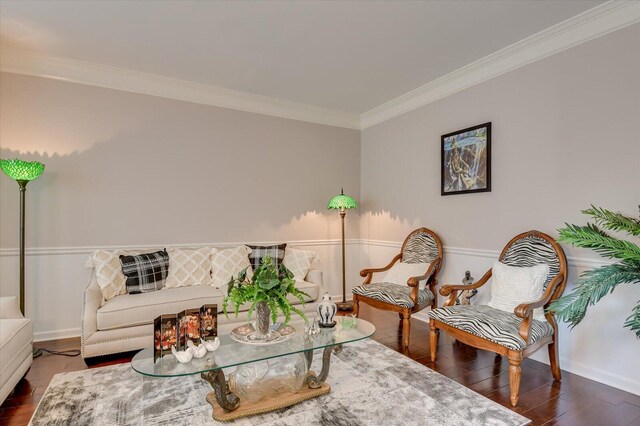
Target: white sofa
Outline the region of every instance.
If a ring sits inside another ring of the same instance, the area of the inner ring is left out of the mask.
[[[191,308],[198,308],[204,304],[217,304],[221,312],[224,294],[220,289],[207,285],[202,285],[173,288],[164,288],[154,292],[138,294],[124,294],[105,301],[93,271],[89,286],[84,291],[81,344],[82,358],[87,358],[142,349],[153,345],[153,320],[160,315],[176,313]],[[310,269],[304,281],[297,281],[297,287],[311,296],[302,310],[313,317],[319,299],[324,293],[321,270]],[[222,313],[218,315],[218,332],[226,332],[238,324],[246,321],[246,305],[237,318],[234,313],[230,311],[228,320]],[[292,303],[300,303],[297,299],[291,298]]]
[[[6,399],[16,385],[25,375],[32,363],[32,353],[33,331],[31,320],[24,318],[20,311],[17,297],[0,297],[0,404]]]

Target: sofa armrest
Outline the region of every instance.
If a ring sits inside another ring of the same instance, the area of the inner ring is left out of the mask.
[[[82,327],[82,339],[83,341],[97,331],[97,311],[102,304],[103,300],[102,292],[97,282],[95,272],[92,272],[91,278],[89,284],[85,289],[83,293]]]
[[[323,275],[321,270],[317,269],[310,269],[305,277],[305,281],[315,284],[319,287],[319,297],[320,299],[325,292],[323,284]]]
[[[0,297],[0,319],[19,319],[24,318],[20,310],[18,299],[16,296],[8,296],[4,297]]]

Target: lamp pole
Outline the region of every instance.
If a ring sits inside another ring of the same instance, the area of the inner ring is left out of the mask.
[[[346,300],[346,283],[345,248],[345,222],[346,210],[343,208],[340,209],[341,225],[341,230],[342,252],[342,284],[343,296],[342,303],[338,306],[340,310],[349,310],[350,306]]]
[[[330,209],[334,209],[338,210],[341,218],[341,238],[342,260],[342,301],[336,304],[338,309],[342,311],[349,311],[353,309],[353,303],[346,300],[346,266],[345,262],[346,258],[345,241],[345,222],[346,210],[359,207],[357,203],[352,197],[345,195],[342,188],[341,192],[330,200],[327,207]]]
[[[22,314],[25,315],[25,203],[26,187],[29,181],[27,180],[16,180],[19,186],[20,196],[20,224],[19,253],[20,275],[19,277],[20,281],[20,309]]]

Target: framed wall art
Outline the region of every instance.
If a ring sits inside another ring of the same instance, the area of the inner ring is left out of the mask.
[[[491,192],[491,122],[449,133],[441,136],[441,195],[449,195],[479,192]]]

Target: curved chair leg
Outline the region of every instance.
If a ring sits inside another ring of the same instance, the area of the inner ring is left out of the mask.
[[[511,405],[515,407],[517,404],[519,396],[519,388],[521,377],[521,371],[522,353],[517,351],[509,351],[508,355],[509,363],[509,372],[510,394],[510,399]]]
[[[435,363],[437,355],[438,337],[438,332],[437,328],[436,328],[433,320],[431,320],[430,323],[430,349],[431,361]]]
[[[353,298],[353,315],[357,317],[358,317],[359,311],[359,301],[356,295],[354,293]]]
[[[555,380],[560,381],[561,379],[561,372],[559,364],[558,354],[557,331],[557,329],[553,336],[553,341],[548,346],[549,357],[552,374]]]
[[[411,315],[411,312],[407,310],[406,309],[403,313],[403,335],[404,347],[409,347],[410,335],[411,323],[410,319]]]

